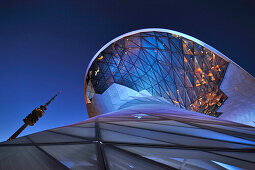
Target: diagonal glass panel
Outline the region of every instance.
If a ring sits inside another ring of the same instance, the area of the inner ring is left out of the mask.
[[[167,169],[162,167],[158,166],[149,161],[145,161],[147,160],[140,157],[137,157],[131,154],[129,154],[118,149],[117,148],[105,146],[104,149],[108,163],[109,168],[110,170],[125,169],[147,169],[154,170]]]
[[[74,124],[71,126],[85,127],[89,127],[90,128],[95,127],[95,122],[93,121],[94,122],[89,122],[87,119],[87,121],[80,123]]]
[[[75,127],[70,126],[68,127],[56,128],[51,130],[51,131],[56,132],[60,132],[60,133],[73,135],[89,138],[94,138],[95,136],[95,128],[91,128]]]
[[[41,146],[39,147],[52,156],[67,167],[71,169],[79,169],[94,170],[98,169],[98,165],[96,152],[96,148],[95,144],[78,144],[76,145],[59,145],[45,146]]]
[[[46,131],[43,131],[41,132],[29,135],[29,137],[33,142],[38,143],[48,143],[65,142],[71,142],[84,141],[84,139],[73,137],[65,135],[55,133]]]
[[[0,147],[0,169],[11,170],[17,170],[17,169],[21,170],[34,169],[38,170],[53,169],[68,169],[65,166],[53,159],[52,159],[34,146],[13,146],[11,147]]]
[[[148,137],[149,138],[139,136],[137,135],[128,134],[114,131],[112,130],[101,129],[100,131],[101,133],[101,137],[102,141],[107,142],[127,143],[145,144],[165,144],[172,145],[170,144],[159,139],[159,140],[156,139],[154,140]]]
[[[134,136],[139,138],[143,138],[152,140],[157,141],[168,143],[171,145],[180,145],[188,147],[188,146],[197,147],[213,147],[236,148],[247,148],[252,146],[248,144],[253,142],[251,141],[239,142],[243,139],[236,138],[240,141],[233,142],[229,139],[235,139],[235,137],[230,136],[218,133],[217,132],[215,136],[213,132],[212,134],[218,139],[213,138],[209,135],[212,131],[201,129],[194,128],[176,127],[172,127],[168,129],[170,130],[165,131],[161,131],[152,129],[148,129],[141,127],[122,126],[109,123],[100,123],[100,128],[105,130],[106,134],[105,139],[108,141],[115,141],[113,140],[119,141],[122,134],[128,135],[126,139],[122,138],[127,142],[129,136]],[[115,138],[111,138],[111,133],[120,135]],[[222,136],[228,139],[221,138],[219,139],[217,135]],[[102,137],[104,137],[103,132],[102,133]],[[200,137],[199,133],[202,133]],[[244,143],[246,142],[250,142],[248,143]],[[128,140],[131,141],[133,140]]]
[[[223,169],[223,168],[212,162],[212,160],[221,162],[241,168],[248,169],[252,168],[254,164],[245,159],[239,160],[241,159],[236,159],[231,157],[223,156],[215,154],[200,150],[196,150],[176,149],[160,148],[146,147],[124,146],[117,146],[117,147],[139,155],[146,158],[159,162],[178,169]]]
[[[212,151],[212,153],[220,154],[221,155],[228,156],[233,158],[242,159],[240,160],[244,159],[248,161],[253,162],[255,165],[255,156],[254,152],[249,152],[251,153],[247,152],[240,152],[236,151],[238,152],[234,152],[228,151],[229,152],[217,151]]]
[[[30,142],[26,137],[20,137],[12,140],[10,140],[0,143],[0,147],[3,143],[5,145],[20,144],[31,144],[31,140]]]

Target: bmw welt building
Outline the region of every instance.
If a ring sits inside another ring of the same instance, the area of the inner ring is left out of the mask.
[[[84,91],[89,119],[78,123],[44,131],[25,136],[9,141],[0,144],[0,169],[62,169],[109,170],[142,169],[146,170],[171,169],[255,169],[255,79],[233,61],[212,47],[197,39],[176,31],[152,28],[134,31],[120,36],[111,41],[101,48],[92,59],[86,71]]]

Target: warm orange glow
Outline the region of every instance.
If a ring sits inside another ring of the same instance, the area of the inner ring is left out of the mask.
[[[215,60],[215,54],[213,52],[213,60]]]
[[[208,103],[205,108],[206,110],[208,107]]]
[[[171,34],[173,37],[178,38],[179,38],[179,35]]]
[[[97,59],[99,60],[103,59],[103,57],[102,55],[100,58]]]
[[[184,58],[184,62],[188,63],[186,62],[188,62],[185,56]]]
[[[192,55],[193,54],[191,50],[188,48],[186,44],[183,44],[183,47],[187,50],[190,55]]]
[[[172,100],[175,104],[179,104],[179,102],[174,100]]]
[[[202,81],[202,84],[206,84],[207,82],[206,81]]]
[[[202,73],[202,69],[198,67],[197,66],[196,71]]]
[[[86,93],[85,91],[85,101],[87,105],[88,103]]]

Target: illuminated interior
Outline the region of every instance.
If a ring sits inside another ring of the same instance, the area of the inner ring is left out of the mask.
[[[163,97],[180,108],[207,114],[213,116],[219,116],[220,114],[217,110],[227,98],[227,97],[219,88],[228,65],[227,61],[208,49],[190,40],[177,35],[164,32],[150,31],[152,32],[142,32],[127,36],[112,43],[97,56],[90,67],[86,79],[86,102],[90,104],[93,99],[94,94],[101,94],[106,90],[114,83],[125,86],[137,91],[147,90],[153,96]]]

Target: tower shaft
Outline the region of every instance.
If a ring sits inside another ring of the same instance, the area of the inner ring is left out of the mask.
[[[10,140],[15,139],[28,125],[33,126],[39,119],[40,118],[44,115],[45,112],[43,111],[47,110],[47,106],[51,103],[60,92],[58,92],[55,96],[50,99],[45,105],[41,105],[39,108],[35,108],[29,115],[27,115],[25,119],[23,119],[24,124],[7,140]]]
[[[28,125],[29,124],[24,123],[26,124],[23,124],[11,137],[7,140],[11,140],[16,138]]]

